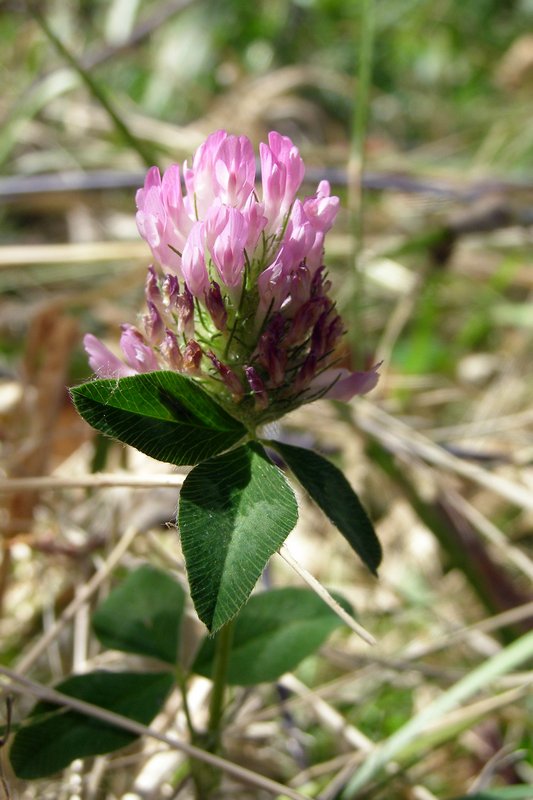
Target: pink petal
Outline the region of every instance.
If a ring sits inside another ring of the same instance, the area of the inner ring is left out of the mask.
[[[213,201],[218,195],[218,188],[215,165],[218,153],[222,145],[229,135],[223,130],[218,130],[209,136],[198,149],[194,155],[192,167],[188,168],[186,161],[184,165],[184,178],[187,189],[189,206],[191,211],[195,211],[199,219],[203,219]]]
[[[306,257],[315,240],[315,232],[312,225],[308,219],[301,201],[295,200],[280,253],[287,270],[293,272]]]
[[[296,199],[287,227],[286,233],[275,260],[259,275],[258,284],[262,308],[267,309],[272,301],[274,301],[273,310],[279,309],[288,296],[290,291],[292,280],[292,274],[298,270],[315,240],[315,232],[307,219],[301,202]]]
[[[215,164],[215,173],[218,191],[217,196],[223,203],[241,209],[254,191],[255,177],[255,161],[252,144],[246,136],[228,136],[221,144],[216,155]]]
[[[205,225],[206,231],[206,242],[223,283],[229,288],[236,288],[241,285],[244,266],[244,250],[248,237],[248,224],[246,218],[237,209],[230,206],[220,204],[213,206],[207,217]]]
[[[304,164],[297,149],[289,138],[283,136],[276,132],[270,132],[268,138],[268,145],[260,143],[260,155],[265,213],[268,220],[267,229],[272,232],[277,230],[288,212],[295,198],[304,176],[305,170]]]
[[[339,208],[339,198],[335,196],[330,196],[330,184],[326,181],[321,181],[314,196],[306,198],[303,203],[305,214],[315,232],[315,239],[307,253],[306,262],[313,272],[323,264],[324,246],[325,233],[332,227]]]
[[[134,372],[138,372],[142,373],[159,370],[160,368],[154,352],[151,348],[145,341],[142,335],[134,326],[127,324],[122,324],[122,334],[120,340],[120,345],[127,362]]]
[[[315,229],[324,233],[332,227],[339,209],[339,198],[335,196],[330,196],[330,186],[327,181],[323,180],[319,184],[315,195],[304,200],[303,205],[306,215]]]
[[[129,376],[137,373],[137,371],[127,366],[116,356],[96,337],[90,333],[85,335],[83,340],[84,348],[89,357],[89,364],[92,370],[101,378],[117,378]]]
[[[178,165],[171,165],[164,174],[162,180],[158,169],[154,167],[150,169],[146,177],[144,187],[136,192],[137,213],[136,218],[139,232],[149,245],[156,260],[164,266],[180,274],[180,258],[176,251],[181,252],[192,223],[186,211],[181,191],[180,173]]]
[[[291,283],[291,276],[284,268],[283,264],[278,257],[275,262],[268,267],[259,275],[258,282],[259,297],[260,299],[259,316],[262,322],[265,313],[279,310],[289,294]]]
[[[294,199],[299,188],[303,180],[305,172],[305,166],[297,148],[293,143],[289,137],[283,136],[277,132],[273,131],[268,134],[268,140],[269,146],[277,161],[285,167],[286,173],[286,199],[290,205]]]
[[[360,371],[350,372],[349,370],[342,368],[326,370],[313,380],[309,386],[309,390],[317,392],[331,384],[331,388],[322,396],[326,398],[347,402],[355,396],[365,394],[372,390],[377,384],[379,377],[378,371],[380,364],[378,364],[368,371]]]
[[[264,213],[264,204],[256,201],[253,195],[251,195],[242,211],[248,225],[248,236],[245,247],[248,253],[253,254],[259,240],[259,238],[267,223],[267,219]]]
[[[205,223],[201,222],[196,222],[193,226],[189,235],[182,254],[182,272],[189,289],[196,297],[203,298],[205,292],[209,287],[209,278],[205,262]]]

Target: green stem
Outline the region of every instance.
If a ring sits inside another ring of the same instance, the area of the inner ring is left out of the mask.
[[[364,282],[360,262],[364,236],[364,203],[363,176],[366,158],[365,151],[369,114],[375,28],[375,0],[361,0],[361,19],[360,44],[356,90],[352,128],[350,155],[348,166],[348,192],[349,228],[352,233],[352,261],[355,272],[355,281],[354,290],[356,304],[360,306],[363,300],[364,290]]]
[[[229,621],[219,632],[216,639],[213,673],[213,688],[211,698],[208,727],[206,733],[198,733],[194,735],[193,743],[211,753],[215,754],[220,750],[220,746],[227,680],[227,673],[233,635],[233,622]],[[191,773],[194,783],[196,800],[206,800],[214,795],[219,785],[221,777],[221,770],[193,759],[190,764]]]
[[[27,6],[30,13],[60,54],[86,85],[90,93],[96,98],[111,120],[114,126],[126,144],[136,151],[146,166],[150,167],[154,162],[153,154],[128,128],[114,108],[111,102],[100,85],[82,66],[49,25],[46,19],[38,9],[37,4],[28,0]]]
[[[190,712],[187,693],[187,681],[180,667],[176,672],[176,681],[179,687],[182,698],[183,710],[185,715],[187,727],[190,735],[191,742],[194,742],[196,738],[196,733]]]
[[[234,623],[231,621],[222,627],[217,636],[213,673],[213,688],[211,698],[208,731],[211,752],[217,752],[220,744],[222,718],[224,710],[228,668],[233,636]]]
[[[235,317],[225,346],[223,358],[227,359],[230,348],[233,339],[239,323],[245,299],[247,282],[250,270],[249,263],[246,261],[243,274],[243,280],[238,307],[235,313]]]
[[[362,247],[364,230],[363,219],[363,208],[364,194],[362,181],[366,157],[365,148],[368,127],[375,27],[375,0],[362,0],[362,19],[360,41],[360,51],[354,110],[350,156],[350,167],[351,179],[349,183],[350,201],[350,211],[354,225],[354,247],[356,259],[356,264]]]

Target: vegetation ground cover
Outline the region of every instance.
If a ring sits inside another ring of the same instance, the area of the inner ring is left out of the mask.
[[[0,105],[0,214],[2,509],[4,543],[0,576],[2,665],[33,681],[14,702],[13,726],[33,704],[32,690],[58,683],[72,672],[128,666],[126,655],[101,648],[87,618],[121,578],[146,562],[184,577],[178,537],[172,527],[179,474],[93,434],[73,412],[65,388],[90,376],[80,340],[90,330],[113,344],[115,327],[139,311],[148,252],[135,230],[133,192],[141,183],[147,162],[163,165],[186,158],[210,132],[222,126],[259,142],[273,128],[295,138],[309,166],[309,192],[318,177],[327,177],[344,202],[340,223],[330,235],[326,263],[336,282],[338,307],[348,325],[345,365],[383,362],[381,381],[373,394],[345,409],[326,402],[295,411],[282,432],[288,444],[316,446],[344,470],[375,522],[386,555],[377,581],[365,572],[319,512],[300,495],[301,521],[286,546],[302,567],[352,602],[358,620],[379,642],[372,648],[340,626],[321,650],[275,684],[234,690],[224,746],[227,759],[311,797],[435,798],[533,796],[530,673],[532,475],[531,347],[532,81],[531,2],[518,2],[309,2],[81,2],[9,5],[0,22],[4,90]],[[97,756],[37,783],[18,780],[4,757],[4,794],[16,798],[190,797],[185,758],[168,743],[146,737],[113,757]],[[152,727],[166,736],[184,737],[178,692]],[[362,103],[368,114],[362,200],[353,183],[362,159],[352,132]],[[275,556],[264,580],[276,587],[302,585],[303,577]],[[374,11],[370,91],[361,84],[362,36]],[[233,774],[220,786],[221,797],[267,797],[264,789],[245,787]],[[199,677],[189,697],[192,711],[201,720],[209,684]]]

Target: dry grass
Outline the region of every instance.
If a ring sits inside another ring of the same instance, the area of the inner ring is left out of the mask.
[[[533,784],[531,725],[531,639],[522,638],[532,626],[533,418],[531,403],[531,190],[500,182],[494,190],[480,189],[475,212],[482,222],[468,229],[475,175],[464,177],[453,163],[453,138],[432,141],[433,153],[451,155],[437,174],[430,149],[405,154],[377,134],[370,144],[368,169],[383,176],[384,190],[369,195],[362,266],[363,294],[355,295],[346,218],[331,238],[330,259],[340,307],[350,328],[351,357],[358,363],[376,353],[385,360],[382,380],[373,395],[344,409],[321,401],[287,418],[283,431],[325,451],[340,464],[370,510],[386,553],[378,582],[368,576],[323,517],[302,495],[300,523],[287,542],[298,567],[273,558],[268,579],[275,585],[302,584],[309,573],[329,588],[339,589],[354,603],[358,622],[378,643],[372,647],[347,627],[278,686],[233,692],[225,741],[226,770],[220,798],[264,798],[283,793],[280,786],[243,784],[243,768],[287,787],[285,796],[334,800],[360,767],[358,798],[431,800],[519,782]],[[80,346],[82,333],[91,330],[114,342],[118,323],[137,315],[147,254],[134,231],[132,190],[31,192],[4,200],[4,243],[0,248],[2,371],[0,390],[2,564],[0,569],[1,637],[6,689],[15,694],[14,722],[63,675],[104,665],[118,666],[123,656],[99,650],[88,625],[91,608],[108,592],[116,567],[127,569],[145,560],[169,568],[185,580],[179,544],[172,522],[181,476],[128,449],[113,445],[102,455],[91,432],[70,407],[65,387],[89,375]],[[344,75],[300,65],[255,78],[244,76],[192,123],[180,126],[127,107],[123,117],[131,132],[180,160],[211,130],[226,124],[258,140],[276,119],[298,137],[317,170],[344,167],[349,147],[344,131],[299,89],[322,80],[322,90],[346,95],[352,84]],[[111,138],[109,118],[57,67],[26,90],[19,114],[11,117],[0,146],[12,154],[12,173],[20,178],[42,171],[90,166],[139,169],[135,154]],[[4,757],[4,796],[15,799],[143,800],[191,796],[184,755],[189,751],[180,698],[174,695],[138,745],[115,755],[73,764],[62,776],[28,785],[17,780]],[[190,686],[189,705],[200,724],[205,713],[209,682],[197,678]],[[391,188],[399,171],[414,181],[424,177],[423,192]],[[496,218],[484,209],[493,198],[509,214]],[[452,192],[443,200],[436,192],[444,180]],[[505,657],[521,640],[525,644],[507,664]],[[104,472],[94,472],[95,458],[103,457]]]

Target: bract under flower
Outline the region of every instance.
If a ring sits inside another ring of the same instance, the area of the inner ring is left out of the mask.
[[[339,205],[327,181],[320,181],[315,194],[300,201],[296,196],[304,177],[304,161],[290,139],[272,131],[260,148],[262,194],[255,189],[255,160],[250,140],[218,131],[209,136],[196,153],[190,166],[171,165],[162,176],[156,166],[148,171],[144,186],[136,193],[138,227],[159,266],[150,266],[145,287],[147,310],[141,320],[144,331],[124,324],[120,343],[125,361],[121,361],[90,333],[84,339],[91,366],[100,377],[115,377],[168,368],[190,375],[232,413],[252,428],[322,396],[345,400],[373,389],[378,379],[377,366],[367,372],[352,372],[336,367],[338,346],[345,329],[329,294],[330,285],[323,262],[325,237],[335,220]]]

